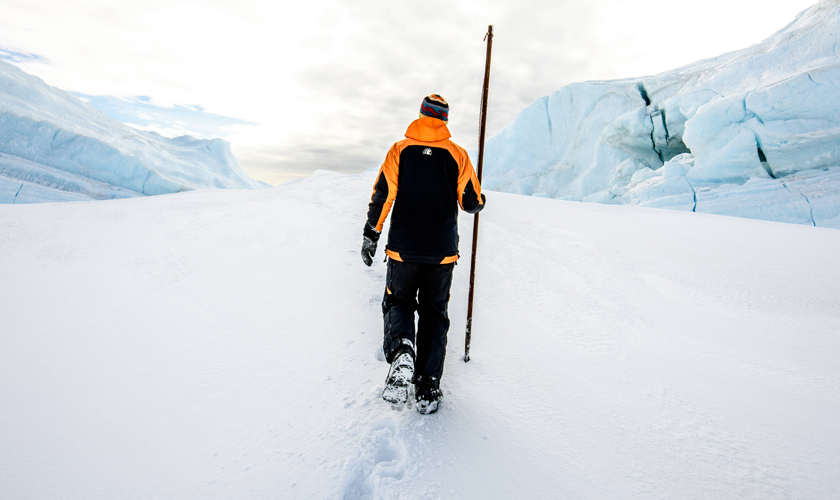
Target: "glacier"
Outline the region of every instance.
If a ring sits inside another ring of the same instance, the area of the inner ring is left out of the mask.
[[[799,14],[792,23],[759,44],[653,76],[617,80],[574,83],[533,102],[507,126],[487,141],[484,180],[485,188],[513,193],[569,200],[666,208],[840,228],[840,53],[837,48],[840,31],[840,0],[823,0]]]
[[[221,139],[198,139],[188,136],[167,138],[151,131],[142,131],[123,124],[99,111],[86,102],[64,91],[51,86],[11,64],[0,60],[0,203],[28,203],[52,201],[73,201],[120,198],[165,194],[205,188],[264,189],[271,185],[250,178],[239,165],[227,142]]]

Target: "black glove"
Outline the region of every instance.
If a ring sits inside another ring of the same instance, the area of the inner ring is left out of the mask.
[[[361,254],[363,262],[368,266],[371,266],[372,262],[372,258],[375,254],[380,233],[374,229],[368,224],[365,225]]]
[[[370,238],[364,235],[363,240],[361,254],[363,262],[368,266],[371,266],[372,262],[372,259],[375,254],[378,243]]]

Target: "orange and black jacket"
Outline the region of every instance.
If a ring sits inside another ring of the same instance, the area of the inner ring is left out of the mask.
[[[470,213],[478,213],[485,203],[475,171],[465,150],[450,140],[451,135],[444,121],[429,117],[421,117],[410,124],[405,134],[405,139],[394,144],[389,151],[375,182],[364,233],[376,240],[389,213],[392,212],[386,253],[389,257],[397,261],[442,264],[456,261],[458,257],[458,237],[457,226],[458,206]]]

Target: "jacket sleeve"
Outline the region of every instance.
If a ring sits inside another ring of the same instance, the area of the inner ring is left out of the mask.
[[[396,143],[389,151],[381,167],[374,185],[364,230],[364,235],[378,241],[380,232],[394,202],[397,192],[399,165],[399,149]]]
[[[457,187],[459,204],[464,211],[473,214],[480,212],[484,207],[486,201],[484,196],[481,192],[481,187],[469,157],[465,150],[462,155],[462,159],[459,163],[459,174]]]

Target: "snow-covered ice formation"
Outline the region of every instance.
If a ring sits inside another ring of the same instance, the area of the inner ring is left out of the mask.
[[[840,0],[823,0],[800,14],[791,24],[757,45],[653,76],[613,81],[596,81],[572,84],[537,100],[519,114],[516,119],[486,143],[485,187],[502,191],[562,199],[680,209],[840,228]]]
[[[226,142],[220,139],[203,140],[185,136],[169,139],[153,132],[134,129],[111,118],[75,96],[54,87],[8,63],[0,60],[0,203],[18,203],[120,198],[171,193],[180,191],[207,188],[228,188],[261,189],[270,186],[250,178],[241,168]]]

